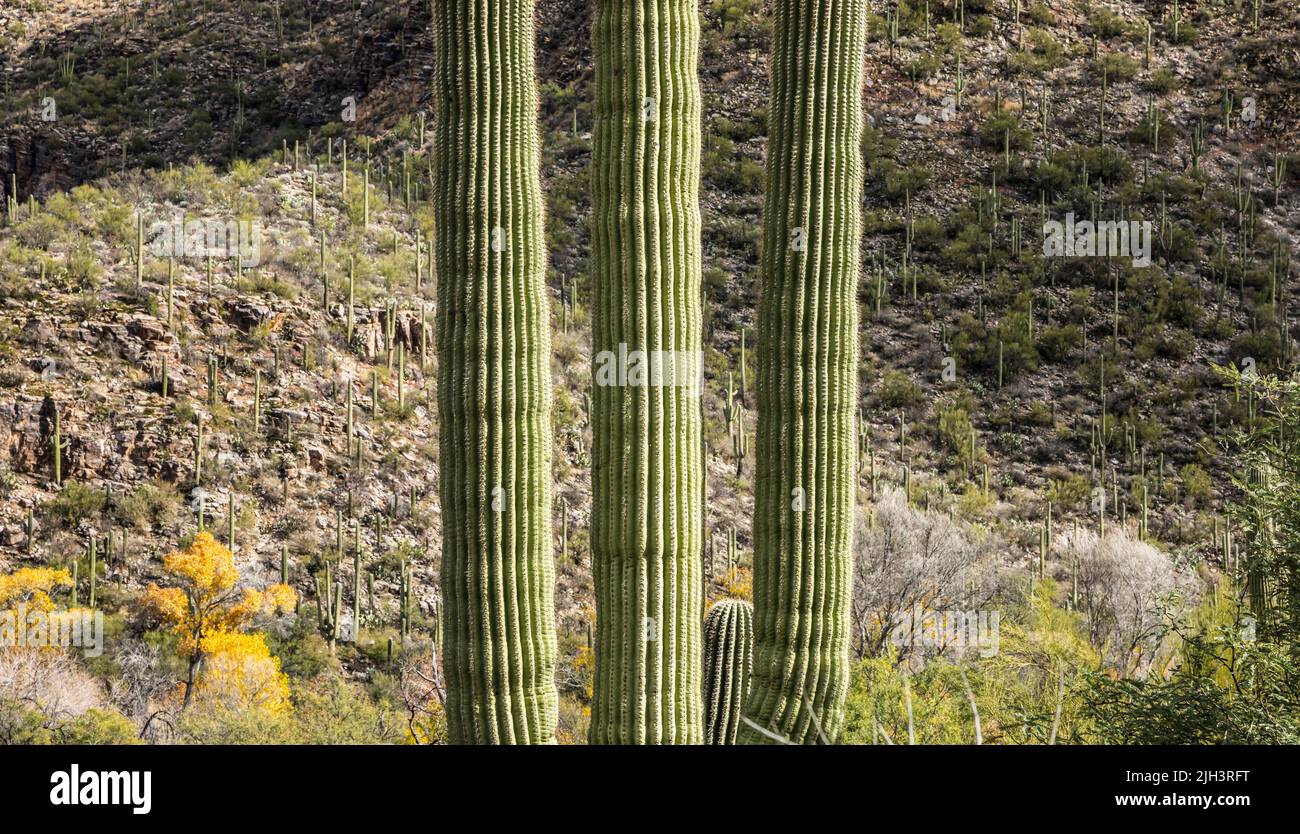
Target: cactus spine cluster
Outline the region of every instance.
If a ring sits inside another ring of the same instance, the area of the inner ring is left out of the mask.
[[[763,742],[777,737],[801,743],[835,739],[841,727],[848,682],[848,640],[852,526],[855,486],[853,470],[857,439],[857,288],[860,221],[862,83],[867,14],[864,0],[774,0],[773,11],[772,99],[770,116],[757,373],[758,419],[754,529],[755,657],[750,691],[740,741]]]
[[[590,738],[593,743],[699,743],[703,737],[700,693],[703,482],[701,419],[696,378],[635,382],[609,379],[598,359],[594,374],[592,551],[597,605],[594,694]],[[701,106],[696,69],[699,35],[696,0],[597,1],[593,35],[596,99],[593,153],[593,248],[596,280],[593,313],[593,355],[699,356],[702,335],[700,222],[699,209]]]
[[[555,683],[554,573],[551,525],[551,355],[545,287],[544,210],[540,184],[533,0],[442,0],[434,4],[434,190],[438,328],[441,497],[445,530],[441,571],[448,732],[452,743],[547,743],[553,741],[559,703]]]
[[[735,744],[751,673],[753,644],[753,609],[749,602],[736,599],[719,600],[710,610],[704,622],[704,660],[705,744]]]

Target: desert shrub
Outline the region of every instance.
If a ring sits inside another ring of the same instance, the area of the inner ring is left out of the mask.
[[[102,511],[105,501],[104,492],[78,480],[65,483],[61,492],[46,505],[46,512],[50,517],[68,527],[74,527]]]
[[[267,641],[272,653],[280,658],[282,671],[291,678],[297,680],[310,680],[333,666],[335,661],[326,642],[317,629],[313,612],[308,616],[309,609],[304,607],[301,614],[293,620],[288,629],[267,631]]]
[[[1165,95],[1177,88],[1178,82],[1177,76],[1167,68],[1162,68],[1152,71],[1143,86],[1149,91],[1157,95]]]
[[[1038,583],[1031,598],[1002,612],[996,632],[997,651],[987,655],[970,650],[961,659],[937,658],[923,664],[902,662],[892,647],[880,656],[861,661],[852,671],[842,743],[857,744],[939,743],[1038,744],[1091,741],[1091,716],[1084,710],[1082,679],[1098,668],[1098,660],[1081,631],[1078,615],[1056,606],[1052,600],[1058,589],[1053,581]]]
[[[1207,472],[1199,465],[1195,463],[1190,463],[1180,468],[1180,479],[1185,497],[1194,504],[1208,500],[1213,494],[1211,480]]]
[[[1171,21],[1166,27],[1166,36],[1169,42],[1174,44],[1183,45],[1194,43],[1199,38],[1199,30],[1183,16],[1180,20],[1176,34]]]
[[[132,526],[138,530],[144,531],[152,529],[168,529],[175,523],[180,507],[181,500],[175,489],[163,482],[139,484],[130,494],[114,500],[114,512],[120,524]]]
[[[893,156],[898,146],[898,140],[891,137],[882,129],[870,124],[865,124],[863,128],[862,139],[863,162],[870,169],[878,160]]]
[[[7,743],[55,743],[58,731],[89,711],[106,707],[99,682],[85,671],[70,652],[19,647],[0,648],[0,741]]]
[[[78,745],[128,745],[141,744],[138,731],[134,723],[116,710],[93,708],[54,729],[53,734],[57,744]]]
[[[291,744],[295,742],[296,728],[291,714],[267,714],[253,711],[211,710],[187,710],[176,722],[173,737],[174,742],[185,744],[235,744],[254,745]]]
[[[909,504],[901,491],[891,488],[874,504],[875,522],[868,525],[865,511],[860,513],[855,543],[854,588],[852,602],[853,647],[858,657],[874,657],[884,653],[896,628],[911,618],[918,605],[925,613],[946,607],[971,608],[988,598],[996,574],[991,568],[992,551],[987,542],[979,542],[967,526],[944,513],[921,510]],[[902,646],[903,654],[934,649],[941,651],[944,647]]]
[[[939,58],[931,54],[926,54],[914,58],[905,63],[903,67],[904,74],[911,80],[914,85],[927,80],[932,77],[939,68],[940,64]]]
[[[67,290],[74,292],[92,290],[96,288],[103,273],[99,258],[87,243],[83,240],[78,242],[66,256],[61,266],[60,275]]]
[[[877,392],[882,404],[894,408],[912,408],[923,402],[925,397],[921,389],[906,371],[896,369],[885,373]]]
[[[248,188],[261,181],[269,168],[269,160],[251,161],[243,159],[234,159],[230,165],[229,174],[232,182],[240,188]]]
[[[1245,606],[1241,586],[1223,579],[1202,600],[1179,639],[1178,660],[1169,678],[1154,676],[1145,680],[1118,679],[1102,674],[1088,675],[1084,711],[1089,715],[1099,742],[1119,744],[1300,744],[1300,695],[1291,683],[1293,667],[1291,650],[1283,644],[1257,638],[1252,611]]]
[[[1004,111],[990,114],[980,126],[979,135],[982,144],[990,149],[1003,150],[1008,141],[1012,150],[1019,150],[1032,147],[1033,139],[1032,131],[1024,127],[1017,115]]]
[[[1173,619],[1188,597],[1196,594],[1192,578],[1176,567],[1169,557],[1151,545],[1136,538],[1123,528],[1108,530],[1103,538],[1088,530],[1081,530],[1067,539],[1065,548],[1068,559],[1076,565],[1081,611],[1085,612],[1091,642],[1120,674],[1144,677],[1161,659],[1159,654],[1166,649]]]
[[[706,138],[702,159],[702,174],[709,185],[720,190],[750,194],[762,193],[764,172],[762,165],[739,152],[733,140],[723,135],[709,134]]]
[[[1008,58],[1009,67],[1016,73],[1045,72],[1055,69],[1061,65],[1064,54],[1064,48],[1049,32],[1038,28],[1031,28],[1025,35],[1026,49],[1012,51]]]
[[[1017,310],[1008,313],[995,325],[987,325],[969,314],[964,315],[958,320],[957,333],[953,340],[953,349],[964,357],[970,366],[982,369],[996,379],[1000,362],[1004,382],[1019,373],[1035,369],[1039,359],[1038,352],[1030,335],[1028,313]]]
[[[1047,325],[1040,328],[1037,333],[1037,348],[1045,360],[1055,363],[1066,362],[1081,356],[1082,339],[1083,333],[1082,328],[1076,324],[1066,324],[1064,325]]]
[[[925,165],[910,165],[902,168],[892,160],[885,159],[878,162],[872,169],[872,177],[881,188],[885,196],[892,201],[902,200],[909,194],[914,197],[925,189],[931,179],[932,173]]]
[[[734,37],[741,36],[752,39],[759,37],[766,31],[767,17],[762,14],[762,3],[758,0],[712,0],[708,7],[710,12],[719,20],[724,34]]]
[[[1261,370],[1278,366],[1281,354],[1276,331],[1259,330],[1254,332],[1247,331],[1238,336],[1231,344],[1230,355],[1234,363],[1240,365],[1243,359],[1248,357],[1254,360]]]
[[[942,446],[966,464],[972,464],[970,443],[973,426],[967,411],[958,405],[954,407],[939,409],[938,434]]]
[[[1104,54],[1094,63],[1092,70],[1094,77],[1099,81],[1104,77],[1109,84],[1121,83],[1130,81],[1137,75],[1138,65],[1134,59],[1124,53],[1114,52]]]
[[[1056,23],[1056,16],[1045,2],[1039,2],[1037,1],[1030,3],[1026,12],[1029,20],[1039,25],[1047,25]]]
[[[1090,33],[1102,39],[1109,39],[1125,34],[1128,30],[1128,26],[1123,17],[1105,7],[1100,7],[1093,10],[1088,16],[1088,26]]]
[[[1088,480],[1082,476],[1073,475],[1061,480],[1051,480],[1045,498],[1058,508],[1075,509],[1085,508],[1091,489]]]
[[[390,715],[355,685],[335,674],[298,689],[293,696],[296,721],[296,742],[306,744],[372,744],[391,741],[392,728],[401,724],[397,716]]]

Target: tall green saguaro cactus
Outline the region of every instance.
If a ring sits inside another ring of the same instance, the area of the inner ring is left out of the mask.
[[[701,344],[701,265],[699,209],[701,106],[696,70],[699,34],[697,0],[597,0],[593,34],[596,98],[593,156],[593,242],[595,286],[593,313],[593,506],[591,535],[597,610],[591,739],[593,743],[700,743],[704,737],[700,689],[703,472],[697,359]],[[641,375],[619,358],[638,355],[648,359]]]
[[[753,634],[753,609],[748,601],[724,598],[710,609],[704,623],[704,657],[705,743],[717,745],[735,745],[752,668]]]
[[[837,737],[848,683],[848,633],[857,405],[857,290],[860,217],[862,90],[866,0],[774,0],[772,77],[758,331],[754,552],[755,658],[740,741],[750,743],[782,738],[804,744]]]
[[[446,712],[453,743],[552,743],[559,705],[555,684],[554,572],[551,527],[551,402],[549,310],[545,289],[544,209],[540,187],[533,0],[434,0],[435,49],[433,181],[437,256],[441,501],[445,525],[441,577],[445,624]]]

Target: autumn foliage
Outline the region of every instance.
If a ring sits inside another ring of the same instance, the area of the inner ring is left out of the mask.
[[[202,707],[235,710],[264,710],[277,713],[290,709],[287,678],[281,671],[279,659],[271,655],[263,634],[243,632],[259,614],[284,613],[296,605],[296,593],[287,585],[272,585],[264,593],[250,588],[237,589],[239,574],[234,565],[232,553],[207,532],[200,532],[188,547],[165,556],[163,568],[174,584],[166,588],[151,584],[145,597],[150,609],[178,635],[178,652],[187,660],[189,673],[184,684],[184,708],[196,702]]]
[[[55,604],[49,594],[57,587],[71,586],[72,582],[71,574],[67,570],[38,567],[30,568],[20,569],[9,575],[0,575],[0,606],[9,606],[25,603],[28,610],[37,610],[46,612],[54,610]]]

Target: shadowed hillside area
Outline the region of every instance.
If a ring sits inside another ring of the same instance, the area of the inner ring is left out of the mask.
[[[1295,536],[1300,393],[1293,385],[1300,230],[1300,7],[1287,1],[874,0],[866,4],[861,139],[824,156],[861,162],[856,421],[821,426],[851,458],[846,693],[834,743],[1300,743],[1300,551]],[[454,625],[442,582],[445,541],[489,536],[463,507],[444,525],[439,370],[476,373],[476,361],[440,352],[456,314],[439,309],[446,249],[445,168],[435,141],[435,0],[6,0],[0,10],[0,607],[102,614],[102,650],[27,650],[0,642],[0,743],[448,743],[450,645],[474,640]],[[755,494],[769,437],[759,432],[760,384],[778,358],[761,316],[774,19],[765,0],[699,0],[699,198],[702,530],[699,551],[705,714],[733,701],[734,722],[708,720],[707,741],[734,744],[751,658],[747,645],[765,631]],[[596,530],[619,509],[593,498],[593,465],[634,441],[601,428],[624,412],[592,385],[601,314],[599,236],[601,169],[592,2],[536,0],[535,41],[545,267],[540,327],[549,329],[550,484],[558,742],[583,745],[601,717]],[[632,563],[678,529],[653,507],[624,543]],[[492,474],[460,462],[452,492],[471,505]],[[781,419],[812,422],[841,388],[824,386]],[[812,484],[836,487],[834,467],[804,447]],[[464,401],[462,422],[494,428],[500,414]],[[532,338],[512,320],[503,351]],[[807,339],[809,355],[839,352]]]

